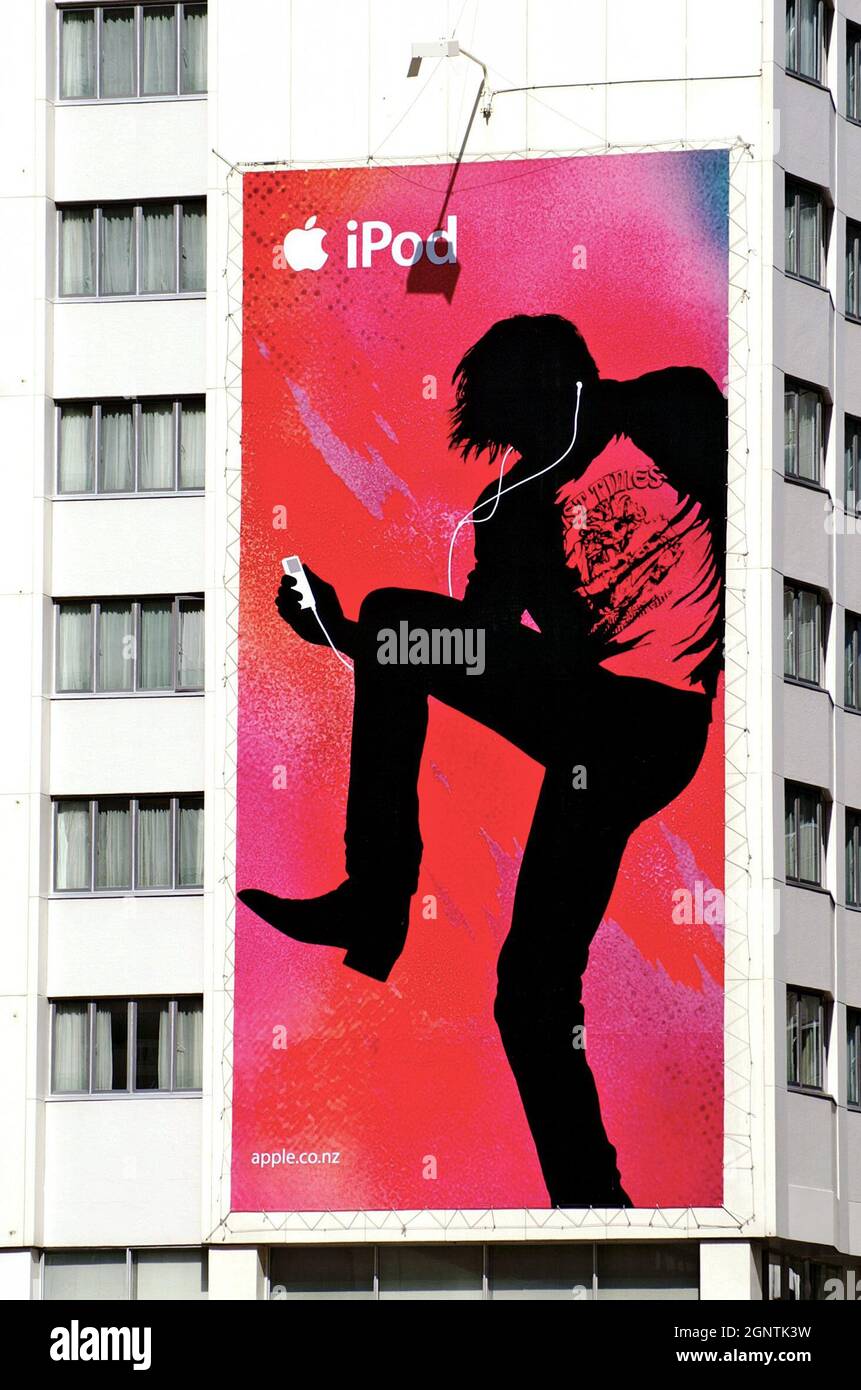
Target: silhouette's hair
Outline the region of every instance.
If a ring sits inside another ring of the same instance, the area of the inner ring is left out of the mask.
[[[520,314],[496,322],[463,356],[451,377],[457,391],[451,412],[450,445],[465,457],[487,451],[491,463],[502,448],[511,445],[520,452],[540,442],[544,435],[555,439],[561,419],[567,423],[573,417],[577,379],[585,383],[598,377],[598,369],[577,327],[564,317],[553,314],[530,315]]]

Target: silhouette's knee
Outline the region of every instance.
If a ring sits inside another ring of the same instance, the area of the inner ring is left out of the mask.
[[[401,618],[407,616],[407,606],[406,597],[410,591],[393,587],[385,587],[374,590],[367,594],[360,605],[359,614],[359,623],[372,629],[378,626],[390,626]]]

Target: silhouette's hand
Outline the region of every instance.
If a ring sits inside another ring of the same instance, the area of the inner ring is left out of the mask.
[[[285,574],[281,580],[275,602],[279,614],[293,629],[304,640],[316,645],[327,645],[327,640],[312,608],[300,608],[301,595],[296,591],[293,579]],[[313,573],[309,566],[305,565],[304,570],[316,602],[319,617],[337,647],[344,622],[344,615],[334,587]]]

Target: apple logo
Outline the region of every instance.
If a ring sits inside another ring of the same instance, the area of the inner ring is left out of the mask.
[[[283,252],[285,260],[294,271],[310,269],[316,271],[320,270],[328,258],[328,253],[321,248],[323,240],[327,234],[325,230],[315,226],[316,214],[306,220],[304,228],[295,228],[286,235],[283,242]]]

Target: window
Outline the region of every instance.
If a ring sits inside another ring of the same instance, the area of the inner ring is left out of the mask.
[[[822,1091],[824,1082],[825,1044],[825,1002],[822,995],[793,988],[787,989],[787,1082],[789,1086]]]
[[[818,789],[787,783],[785,790],[785,853],[787,881],[810,885],[821,885],[822,856],[824,840],[824,819],[822,794]]]
[[[645,1247],[608,1245],[599,1246],[597,1252],[597,1300],[675,1300],[696,1300],[699,1296],[699,1253],[697,1247],[682,1243],[674,1245]]]
[[[861,908],[861,811],[846,809],[845,878],[845,897],[847,906]]]
[[[207,7],[205,3],[111,5],[60,9],[59,98],[69,100],[119,100],[203,94],[207,88]]]
[[[844,501],[847,512],[854,513],[861,511],[861,473],[858,469],[861,465],[861,420],[849,416],[845,417],[844,441]]]
[[[202,997],[194,996],[169,999],[159,998],[52,1001],[51,1095],[105,1095],[111,1093],[196,1091],[202,1088]]]
[[[118,1249],[107,1250],[45,1251],[43,1270],[43,1299],[52,1301],[127,1300],[194,1300],[207,1298],[207,1271],[206,1252],[198,1249],[150,1249],[137,1251]]]
[[[861,320],[861,224],[847,220],[846,229],[846,314],[855,319]]]
[[[861,1010],[847,1009],[847,1101],[850,1106],[861,1107]]]
[[[791,679],[818,686],[820,682],[823,657],[824,627],[824,606],[822,597],[818,592],[788,583],[784,587],[784,674]]]
[[[147,398],[135,401],[82,401],[57,404],[57,493],[61,495],[108,495],[200,491],[204,488],[205,464],[205,398],[191,397],[179,400]]]
[[[847,22],[847,102],[846,115],[851,120],[861,123],[861,26]]]
[[[786,70],[796,76],[802,76],[818,83],[822,82],[825,68],[826,44],[826,15],[823,0],[787,0],[786,15]]]
[[[845,665],[845,677],[844,700],[845,706],[849,709],[861,712],[861,617],[846,610],[845,614],[844,635]]]
[[[205,289],[205,199],[178,202],[161,201],[138,204],[109,204],[97,206],[72,206],[58,209],[59,229],[59,293],[61,297],[173,296],[202,293]],[[120,422],[116,428],[130,428]]]
[[[181,596],[176,598],[114,599],[95,601],[62,601],[55,603],[56,631],[55,688],[57,693],[177,693],[203,690],[204,678],[204,601],[202,596]]]
[[[784,463],[786,476],[820,484],[824,463],[825,405],[821,391],[787,379],[785,390],[785,440]]]
[[[813,187],[787,178],[785,186],[785,270],[787,274],[815,284],[821,284],[824,255],[824,207],[821,192]]]
[[[54,890],[61,893],[161,893],[200,889],[203,882],[203,796],[166,796],[137,798],[118,797],[54,800]]]
[[[458,1300],[545,1301],[697,1299],[699,1295],[699,1249],[696,1243],[655,1244],[642,1242],[600,1246],[591,1241],[569,1244],[408,1245],[400,1247],[364,1245],[311,1247],[273,1246],[269,1252],[269,1297],[273,1300]]]

